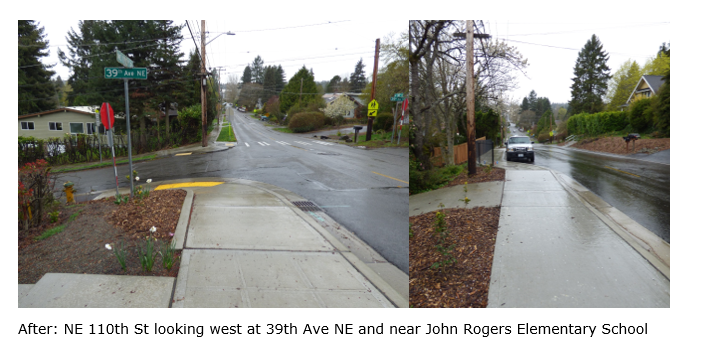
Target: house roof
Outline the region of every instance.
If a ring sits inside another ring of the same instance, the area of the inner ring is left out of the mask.
[[[635,95],[637,90],[641,85],[644,81],[648,87],[653,93],[653,94],[657,94],[659,89],[664,82],[664,76],[658,75],[643,75],[634,88],[633,92],[632,92],[627,101],[626,104],[630,103],[631,99]]]
[[[70,107],[63,107],[36,113],[22,115],[18,116],[18,119],[22,119],[29,118],[46,115],[54,113],[63,112],[71,112],[80,114],[84,115],[88,115],[95,116],[95,110],[99,108],[99,106],[72,106]],[[119,114],[115,113],[115,118],[120,119],[124,119],[124,114]]]
[[[61,107],[63,108],[58,108],[41,112],[29,114],[22,115],[18,116],[18,119],[30,118],[49,114],[61,112],[72,112],[87,115],[94,115],[94,109],[92,112],[88,108],[90,107]]]
[[[359,105],[365,105],[364,101],[360,98],[361,94],[359,93],[327,93],[322,96],[328,105],[329,104],[340,97],[341,96],[345,95],[349,97],[355,102]]]

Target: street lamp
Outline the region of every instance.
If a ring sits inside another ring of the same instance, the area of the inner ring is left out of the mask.
[[[220,36],[224,34],[229,35],[235,35],[237,34],[230,32],[232,31],[229,31],[225,33],[221,33],[217,35],[217,36],[206,43],[205,45],[207,45],[216,39]]]
[[[201,75],[202,79],[201,84],[201,98],[202,128],[202,147],[207,147],[207,125],[206,127],[207,119],[207,99],[205,85],[206,68],[205,64],[206,58],[205,46],[213,41],[223,34],[232,35],[236,35],[230,31],[223,33],[218,34],[217,36],[206,43],[205,40],[205,20],[201,20],[201,27],[202,31],[201,36]]]

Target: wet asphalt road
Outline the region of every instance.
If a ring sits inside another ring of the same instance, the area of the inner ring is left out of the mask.
[[[535,165],[542,166],[562,173],[574,179],[591,191],[598,195],[608,203],[625,214],[669,243],[670,239],[670,165],[662,164],[628,157],[604,155],[574,150],[551,145],[545,145],[535,144]],[[514,135],[522,132],[513,131]]]
[[[308,136],[280,133],[267,128],[259,121],[228,107],[227,116],[233,122],[238,141],[238,146],[225,151],[166,158],[135,164],[141,178],[150,178],[154,181],[196,177],[221,177],[247,179],[272,184],[296,193],[320,206],[331,218],[353,232],[398,268],[408,274],[408,149],[385,149],[367,150],[312,139]],[[97,190],[114,189],[114,176],[112,167],[66,174],[63,178],[74,180],[76,192],[81,193]],[[128,166],[119,166],[118,170],[121,186],[129,185],[124,181]]]

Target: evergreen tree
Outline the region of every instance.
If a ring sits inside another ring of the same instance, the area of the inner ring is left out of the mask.
[[[252,83],[252,71],[250,66],[248,65],[247,65],[244,70],[242,78],[242,84],[245,84]]]
[[[333,93],[338,92],[340,81],[341,83],[341,78],[337,75],[335,75],[329,82],[325,90],[325,93]]]
[[[18,115],[33,113],[53,109],[55,105],[56,88],[51,78],[54,74],[50,67],[43,64],[40,59],[49,55],[48,50],[48,40],[45,39],[44,28],[33,21],[19,20],[18,26]]]
[[[310,71],[303,66],[290,80],[283,90],[280,98],[281,100],[281,104],[280,108],[283,113],[287,112],[293,105],[298,103],[302,108],[309,104],[320,100],[320,96],[317,92],[315,80],[311,70]],[[301,92],[301,80],[303,80],[302,85],[302,95]]]
[[[188,97],[188,91],[180,59],[182,54],[179,50],[182,25],[173,25],[172,21],[79,21],[78,33],[71,28],[66,38],[68,43],[68,54],[59,51],[60,61],[72,71],[68,81],[74,90],[69,100],[74,105],[98,105],[104,102],[109,102],[117,113],[125,113],[124,85],[122,81],[104,78],[104,67],[119,67],[115,55],[115,49],[119,49],[133,61],[135,67],[143,67],[148,69],[148,76],[146,80],[129,79],[128,83],[130,91],[130,115],[137,117],[141,135],[145,135],[147,128],[146,115],[155,116],[158,109],[166,103],[177,102],[181,105],[183,99]],[[200,64],[196,60],[198,71]]]
[[[252,64],[251,63],[252,82],[259,84],[263,84],[264,78],[264,63],[260,56],[258,55],[254,60]]]
[[[276,78],[277,68],[274,66],[265,66],[264,69],[263,83],[262,83],[264,91],[264,97],[266,101],[271,97],[277,95],[276,88]]]
[[[533,90],[530,91],[528,98],[528,102],[529,110],[537,111],[537,93]],[[535,112],[537,113],[535,114],[541,114],[539,113]]]
[[[361,92],[365,87],[367,83],[365,75],[364,70],[365,65],[363,63],[361,57],[355,67],[354,73],[350,77],[350,83],[351,91],[356,93]]]
[[[669,70],[665,77],[663,77],[664,83],[660,88],[654,102],[654,116],[655,120],[654,122],[659,131],[663,132],[663,136],[670,137],[670,74]]]
[[[286,78],[285,73],[280,64],[276,69],[276,92],[279,93],[281,92],[286,84]]]
[[[524,96],[521,106],[521,110],[524,111],[531,109],[527,98],[525,97]]]
[[[577,114],[582,112],[593,113],[602,111],[604,107],[603,98],[607,91],[607,83],[610,77],[609,68],[607,64],[609,57],[607,53],[603,51],[603,47],[596,35],[591,37],[580,51],[574,69],[574,76],[571,91],[570,110],[572,114]]]

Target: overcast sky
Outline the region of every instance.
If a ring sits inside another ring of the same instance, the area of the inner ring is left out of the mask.
[[[564,103],[569,101],[574,67],[579,52],[594,33],[603,45],[603,50],[609,54],[610,58],[608,62],[612,75],[627,59],[636,60],[642,67],[648,59],[655,56],[660,45],[664,42],[670,42],[671,25],[666,22],[600,22],[576,21],[552,22],[538,21],[532,22],[496,20],[484,21],[486,30],[492,37],[506,41],[510,45],[516,47],[529,64],[525,76],[521,73],[517,76],[519,88],[511,94],[515,100],[522,101],[523,97],[527,97],[531,90],[535,90],[539,97],[548,97],[552,103]]]
[[[225,67],[221,71],[222,78],[226,79],[229,74],[235,74],[241,78],[245,66],[253,61],[257,55],[261,56],[265,65],[282,65],[288,81],[304,64],[308,69],[313,68],[316,81],[329,80],[335,75],[348,76],[353,72],[357,62],[362,58],[365,65],[365,75],[370,78],[373,72],[375,41],[378,37],[383,41],[386,36],[395,33],[395,39],[408,30],[408,19],[387,20],[382,22],[374,19],[364,20],[326,20],[322,19],[306,20],[273,21],[269,22],[239,17],[235,20],[206,20],[206,42],[213,40],[206,48],[206,54],[208,67]],[[77,30],[79,20],[65,20],[58,16],[49,20],[38,20],[45,29],[50,47],[50,56],[43,59],[46,63],[58,64],[52,69],[65,80],[69,78],[69,70],[58,63],[57,46],[66,52],[66,35],[71,27]],[[196,47],[188,27],[184,27],[181,51],[186,55]],[[199,48],[201,20],[188,20]],[[234,36],[222,35],[215,39],[217,35],[228,31],[235,32]],[[187,20],[173,20],[179,24],[185,24]]]

